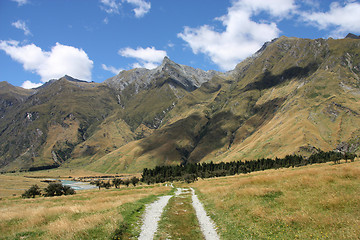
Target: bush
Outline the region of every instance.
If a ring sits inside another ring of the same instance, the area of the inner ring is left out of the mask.
[[[114,178],[116,179],[112,179],[114,180],[112,181],[114,186],[117,188],[123,183],[122,179],[118,178]]]
[[[44,196],[46,197],[55,196],[68,195],[72,195],[76,193],[75,190],[68,186],[64,186],[60,183],[51,183],[43,190],[45,191]]]
[[[34,185],[32,186],[22,194],[22,197],[25,198],[35,198],[36,195],[41,195],[41,191],[39,187],[37,186],[39,185]]]
[[[131,178],[131,182],[135,188],[136,185],[139,181],[140,180],[136,177],[132,177],[134,178]]]
[[[63,191],[64,195],[74,195],[76,193],[74,189],[68,186],[63,186]]]
[[[127,186],[127,188],[130,184],[130,180],[128,179],[127,179],[123,181],[123,184]]]

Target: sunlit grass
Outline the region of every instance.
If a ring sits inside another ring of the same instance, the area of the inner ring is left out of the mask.
[[[360,235],[360,162],[336,165],[330,164],[324,164],[292,169],[270,170],[258,173],[214,179],[200,180],[192,185],[198,189],[201,199],[205,204],[208,211],[218,225],[219,232],[224,239],[358,239]]]
[[[27,239],[109,239],[118,227],[123,218],[121,212],[123,211],[122,206],[134,202],[152,195],[157,195],[169,191],[169,187],[159,187],[128,188],[103,190],[96,190],[78,191],[77,195],[45,198],[41,197],[33,199],[9,198],[4,198],[0,203],[0,239],[15,239],[23,237]]]
[[[195,239],[199,240],[204,239],[201,231],[199,225],[197,218],[196,213],[192,205],[191,192],[189,188],[183,190],[183,193],[177,196],[173,196],[169,201],[162,215],[156,235],[154,239],[160,240],[171,239],[176,239],[191,240]]]

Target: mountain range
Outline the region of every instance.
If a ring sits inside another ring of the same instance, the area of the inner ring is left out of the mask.
[[[87,82],[65,76],[57,80],[52,80],[37,89],[28,90],[13,86],[6,82],[0,82],[0,171],[39,169],[54,167],[77,167],[104,172],[139,172],[145,167],[150,168],[160,165],[172,165],[198,162],[248,160],[266,157],[282,157],[288,154],[299,154],[307,156],[319,150],[335,150],[360,153],[360,40],[351,35],[344,39],[306,39],[282,37],[266,43],[258,52],[238,64],[234,70],[228,72],[206,71],[175,63],[166,56],[161,65],[153,70],[139,68],[121,72],[101,83]]]

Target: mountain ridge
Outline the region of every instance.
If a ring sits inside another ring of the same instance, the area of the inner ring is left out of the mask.
[[[210,161],[216,162],[282,156],[289,154],[308,155],[317,149],[332,150],[339,146],[339,150],[359,152],[359,141],[360,125],[358,117],[360,110],[360,65],[359,40],[348,38],[339,40],[329,39],[305,39],[281,37],[263,45],[254,55],[239,63],[234,70],[224,73],[213,71],[205,71],[178,64],[165,57],[161,65],[153,70],[135,69],[124,71],[102,83],[91,83],[75,80],[67,76],[38,89],[15,107],[6,110],[0,128],[0,168],[5,171],[52,165],[79,167],[106,172],[138,172],[144,168],[158,165]],[[10,136],[8,144],[6,136]]]

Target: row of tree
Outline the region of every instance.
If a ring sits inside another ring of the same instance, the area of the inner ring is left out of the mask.
[[[41,196],[41,195],[45,197],[57,196],[66,195],[72,195],[76,193],[74,189],[68,186],[64,185],[60,183],[51,183],[44,189],[42,191],[38,185],[34,185],[32,186],[22,194],[23,199],[24,198],[35,198],[35,196]]]
[[[119,188],[121,186],[119,185],[124,185],[128,187],[131,183],[134,187],[139,183],[140,179],[136,177],[132,177],[131,179],[127,179],[115,178],[111,181],[110,180],[106,181],[98,180],[90,183],[96,185],[99,189],[104,188],[108,189],[113,186],[115,186],[115,188]]]
[[[213,163],[214,162],[206,163],[188,163],[183,165],[171,166],[158,166],[153,169],[145,168],[143,171],[141,181],[148,184],[155,183],[159,183],[177,181],[182,181],[191,182],[195,181],[199,178],[207,178],[225,176],[264,170],[269,169],[287,168],[292,167],[304,166],[309,164],[322,163],[332,161],[336,164],[342,159],[354,161],[356,155],[351,153],[341,154],[343,153],[333,151],[325,152],[319,150],[319,152],[311,155],[309,158],[305,158],[299,155],[288,155],[283,158],[278,158],[272,159],[268,158],[264,158],[252,161],[241,161]]]

